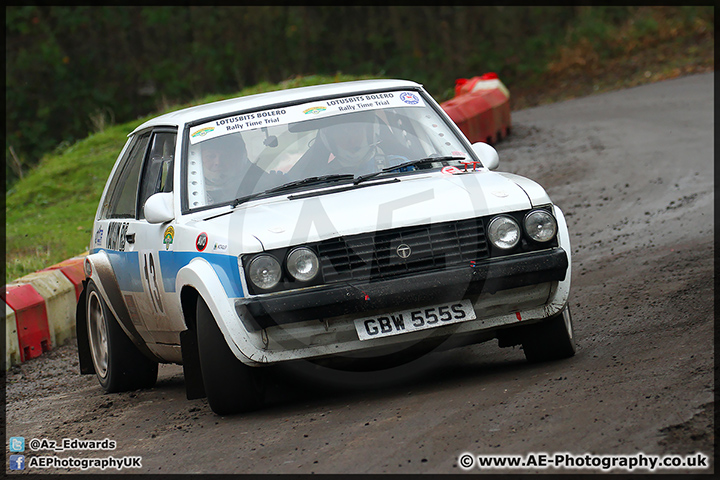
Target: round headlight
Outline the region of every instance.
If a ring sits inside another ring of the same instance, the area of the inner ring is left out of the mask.
[[[501,249],[510,249],[516,246],[520,239],[520,228],[516,221],[509,217],[505,216],[499,216],[492,219],[488,227],[488,237],[493,245]]]
[[[248,275],[253,284],[257,286],[258,288],[267,290],[273,288],[279,283],[281,276],[281,267],[279,262],[273,257],[269,255],[259,255],[250,262],[248,269]]]
[[[311,250],[305,247],[301,247],[293,250],[287,257],[287,267],[288,271],[293,277],[299,281],[307,281],[311,280],[317,275],[319,268],[319,261],[317,255]]]
[[[557,224],[555,219],[549,212],[542,210],[535,210],[528,214],[525,219],[525,229],[529,236],[534,240],[538,242],[546,242],[554,238],[557,232]]]

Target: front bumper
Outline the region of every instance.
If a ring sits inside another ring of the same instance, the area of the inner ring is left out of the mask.
[[[522,287],[565,279],[569,262],[566,252],[560,247],[548,250],[492,259],[462,267],[430,272],[365,284],[345,284],[327,285],[298,290],[246,297],[236,300],[236,310],[246,329],[252,332],[279,325],[327,318],[387,308],[402,309],[420,304],[441,303],[459,300],[468,296]]]

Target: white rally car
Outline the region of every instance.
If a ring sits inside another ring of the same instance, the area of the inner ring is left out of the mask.
[[[95,217],[91,250],[85,261],[86,282],[76,310],[81,373],[94,373],[108,392],[150,387],[156,382],[159,362],[183,364],[188,399],[205,397],[216,414],[246,411],[262,405],[262,366],[300,360],[337,364],[357,357],[396,360],[406,354],[497,339],[501,347],[521,344],[530,362],[574,356],[575,347],[568,301],[571,264],[569,238],[564,215],[537,183],[514,174],[496,172],[498,153],[486,143],[471,144],[449,117],[418,83],[396,80],[370,80],[291,89],[222,101],[165,114],[138,126],[131,134],[110,175]]]

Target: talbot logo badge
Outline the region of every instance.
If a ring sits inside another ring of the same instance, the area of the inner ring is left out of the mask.
[[[402,244],[397,247],[396,252],[398,256],[404,259],[406,259],[410,256],[412,252],[410,247],[406,244]]]

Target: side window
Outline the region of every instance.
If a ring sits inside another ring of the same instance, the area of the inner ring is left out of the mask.
[[[150,135],[146,133],[139,136],[135,142],[128,151],[120,166],[115,172],[115,176],[108,191],[101,216],[101,218],[135,218],[137,201],[138,183],[140,171],[147,147]]]
[[[144,165],[138,201],[138,206],[139,218],[144,218],[144,212],[143,207],[146,200],[152,195],[159,192],[171,192],[173,188],[173,156],[175,149],[176,137],[176,133],[172,132],[159,132],[152,135],[150,153]]]

